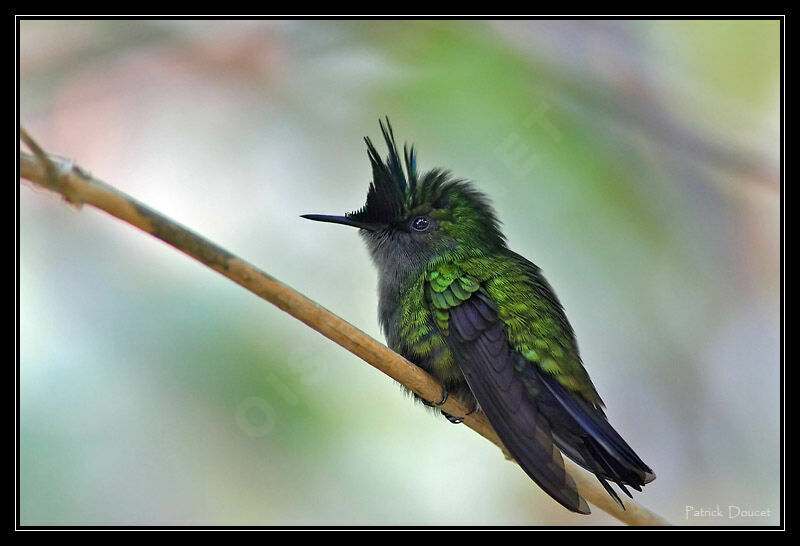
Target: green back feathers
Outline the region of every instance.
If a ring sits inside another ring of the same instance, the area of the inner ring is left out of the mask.
[[[481,289],[496,305],[498,318],[503,322],[506,338],[513,349],[523,356],[529,364],[537,366],[544,372],[555,377],[562,385],[571,391],[579,393],[588,401],[602,407],[602,402],[581,361],[574,335],[553,292],[533,265],[512,253],[508,252],[489,256],[472,256],[453,262],[446,262],[429,269],[424,277],[422,289],[425,297],[428,316],[417,316],[416,327],[429,337],[429,318],[443,337],[450,335],[450,310],[467,300]],[[415,307],[419,302],[407,302]]]

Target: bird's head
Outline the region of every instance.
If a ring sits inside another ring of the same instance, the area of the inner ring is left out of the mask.
[[[370,139],[365,138],[373,174],[364,207],[343,216],[315,215],[302,215],[307,219],[357,227],[367,243],[374,259],[379,266],[390,266],[400,270],[418,270],[433,261],[457,254],[477,254],[505,246],[505,240],[499,228],[499,222],[486,196],[467,181],[452,178],[447,171],[436,169],[418,175],[414,147],[404,146],[402,160],[398,152],[391,126],[387,118],[386,123],[379,122],[388,150],[388,157],[384,161]]]

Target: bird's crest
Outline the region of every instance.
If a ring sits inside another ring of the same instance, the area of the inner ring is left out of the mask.
[[[385,162],[382,158],[369,137],[364,137],[368,150],[368,156],[373,170],[373,179],[370,185],[365,206],[356,211],[346,214],[347,218],[355,221],[369,223],[388,223],[402,217],[407,209],[410,197],[416,190],[418,179],[416,167],[416,154],[413,146],[404,145],[403,151],[405,171],[398,152],[391,125],[387,116],[385,122],[379,121],[382,133],[389,152]]]
[[[397,147],[389,118],[380,121],[381,130],[389,152],[384,161],[369,137],[365,137],[373,175],[369,188],[365,206],[358,210],[347,214],[339,222],[373,231],[377,227],[387,227],[406,219],[411,215],[429,214],[438,224],[442,231],[462,242],[468,242],[473,247],[479,246],[492,247],[504,244],[504,236],[500,230],[497,218],[486,196],[466,180],[452,178],[449,172],[441,169],[432,169],[420,175],[417,170],[416,152],[413,146],[404,145],[402,161]]]

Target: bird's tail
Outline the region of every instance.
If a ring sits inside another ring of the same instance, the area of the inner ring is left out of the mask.
[[[620,498],[607,482],[615,482],[626,495],[631,496],[626,486],[641,492],[641,487],[655,479],[655,474],[639,457],[608,422],[602,410],[575,396],[571,396],[555,378],[542,373],[542,381],[558,404],[572,423],[563,423],[567,426],[559,426],[555,424],[564,419],[552,419],[555,439],[560,449],[577,463],[596,475],[604,487],[613,498],[622,505]]]

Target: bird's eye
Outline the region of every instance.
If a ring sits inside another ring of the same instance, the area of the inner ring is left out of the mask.
[[[425,216],[420,216],[413,219],[411,226],[415,231],[422,232],[426,231],[430,227],[430,222]]]

